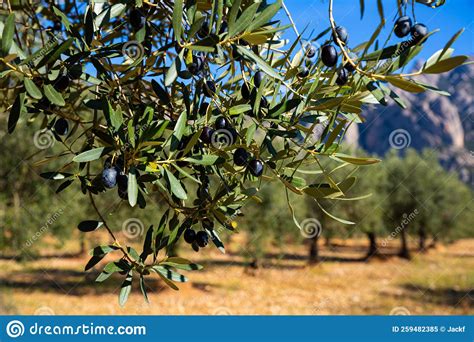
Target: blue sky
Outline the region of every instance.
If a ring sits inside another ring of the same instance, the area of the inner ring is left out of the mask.
[[[435,9],[417,3],[415,13],[417,21],[428,26],[429,30],[439,29],[441,30],[429,39],[418,58],[424,60],[442,47],[462,26],[466,30],[453,46],[456,50],[455,54],[463,54],[474,56],[474,0],[447,0],[445,5]],[[369,39],[379,22],[379,16],[375,0],[366,0],[366,6],[364,18],[360,20],[360,13],[359,0],[334,0],[334,16],[338,24],[346,27],[349,32],[349,46],[354,46]],[[314,30],[313,36],[328,27],[328,0],[286,0],[285,3],[292,15],[297,27],[301,31],[308,26],[305,32],[309,33]],[[385,15],[387,22],[386,27],[380,35],[385,39],[393,25],[393,20],[397,14],[396,9],[396,0],[383,0]],[[401,40],[394,36],[390,41],[395,43]],[[409,13],[411,17],[411,5]]]

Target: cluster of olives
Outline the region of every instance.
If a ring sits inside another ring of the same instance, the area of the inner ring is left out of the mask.
[[[208,233],[204,230],[196,231],[190,227],[185,230],[183,234],[184,241],[192,245],[193,249],[196,251],[207,246],[209,242],[209,237]],[[207,218],[202,221],[202,228],[207,229],[213,230],[213,222]]]
[[[425,25],[421,23],[417,23],[414,25],[412,25],[412,21],[410,17],[406,16],[402,16],[396,20],[394,27],[394,32],[397,37],[401,38],[405,37],[409,34],[411,34],[411,40],[415,45],[428,35],[428,29]]]
[[[246,170],[256,177],[260,177],[263,174],[264,168],[262,161],[253,157],[249,162],[250,155],[245,148],[240,147],[235,150],[233,157],[233,160],[236,166],[246,166]]]
[[[322,46],[320,52],[321,60],[324,65],[328,67],[332,67],[336,65],[338,61],[338,55],[337,51],[335,47],[332,43],[327,43]],[[337,75],[336,84],[341,86],[347,83],[350,73],[354,71],[354,67],[351,63],[346,63],[339,70]],[[345,27],[339,26],[335,27],[335,35],[333,32],[332,39],[333,43],[337,43],[336,36],[343,44],[347,44],[348,38],[348,33]],[[305,54],[307,58],[312,59],[316,54],[316,49],[312,44],[306,48]],[[309,76],[309,70],[305,67],[300,72],[298,76],[302,78]]]

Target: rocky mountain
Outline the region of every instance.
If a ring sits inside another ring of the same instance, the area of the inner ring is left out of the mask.
[[[369,107],[362,112],[366,122],[358,126],[354,125],[350,126],[355,128],[348,135],[349,142],[354,143],[371,153],[382,155],[392,148],[401,149],[410,147],[420,150],[428,147],[439,151],[441,162],[448,169],[457,171],[465,182],[474,186],[474,64],[462,66],[446,74],[423,75],[417,79],[424,83],[435,85],[451,94],[450,96],[443,96],[430,90],[420,94],[415,94],[403,92],[399,94],[405,99],[407,108],[403,109],[393,102],[386,107]]]

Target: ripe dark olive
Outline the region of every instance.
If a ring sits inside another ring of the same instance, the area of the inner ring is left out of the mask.
[[[254,78],[254,83],[257,88],[260,87],[261,84],[264,78],[264,73],[261,71],[259,71],[255,73]]]
[[[201,133],[200,137],[201,141],[207,144],[211,143],[213,132],[214,134],[214,130],[212,128],[208,127],[204,127],[203,131]]]
[[[203,231],[199,231],[196,235],[196,242],[198,246],[202,248],[207,246],[207,245],[209,241],[209,237],[207,233]]]
[[[116,186],[117,182],[118,169],[115,167],[111,167],[103,170],[102,175],[102,179],[103,185],[107,188],[112,188]]]
[[[125,191],[126,192],[128,188],[128,176],[122,172],[121,171],[117,177],[117,183],[118,187],[121,191]]]
[[[64,76],[60,76],[54,83],[54,88],[59,91],[63,91],[67,89],[68,88],[70,84],[70,80],[68,76],[66,75],[62,75]]]
[[[184,150],[190,140],[190,137],[188,136],[183,136],[180,141],[178,145],[177,149],[180,151]]]
[[[260,160],[256,159],[254,159],[250,161],[247,167],[251,174],[255,176],[256,177],[260,177],[263,173],[263,168],[264,170],[263,164]]]
[[[338,72],[338,76],[336,80],[336,84],[340,86],[341,86],[347,83],[349,74],[347,70],[345,68],[341,68]]]
[[[229,127],[227,128],[228,132],[232,135],[232,142],[230,143],[234,143],[237,142],[238,135],[237,130],[233,127]]]
[[[212,97],[215,93],[216,91],[216,87],[214,82],[209,80],[210,81],[206,81],[206,82],[204,85],[204,95],[208,97]]]
[[[338,25],[335,29],[337,36],[341,42],[342,42],[345,44],[347,43],[348,37],[348,33],[345,27],[339,26]],[[335,43],[336,43],[336,39],[334,34],[333,32],[332,38]]]
[[[300,71],[297,76],[300,78],[305,78],[309,76],[309,69],[305,67],[303,67]]]
[[[141,11],[137,9],[132,9],[130,12],[129,17],[130,23],[133,29],[137,31],[138,30],[144,25],[145,21],[145,19]]]
[[[343,68],[349,72],[353,72],[355,70],[355,66],[348,62],[344,64]]]
[[[246,165],[249,157],[249,153],[243,148],[240,147],[235,150],[233,157],[234,163],[238,166],[242,166]]]
[[[338,56],[337,57],[337,52],[334,46],[330,45],[324,45],[321,50],[321,56],[323,64],[329,67],[330,67],[334,66],[337,62]]]
[[[250,98],[250,90],[246,82],[244,82],[241,88],[241,94],[243,99],[245,100],[249,100]]]
[[[217,118],[215,123],[215,127],[217,130],[222,129],[226,129],[230,127],[230,125],[227,119],[226,118],[221,116],[222,117]]]
[[[55,132],[59,135],[65,135],[67,134],[69,129],[69,125],[67,120],[63,118],[60,118],[55,122],[54,127]]]
[[[219,34],[221,34],[227,31],[228,27],[228,25],[226,21],[223,21],[219,30]]]
[[[269,108],[269,104],[267,99],[264,97],[262,97],[260,101],[260,108]]]
[[[244,58],[243,57],[241,53],[240,53],[235,45],[232,45],[231,56],[232,54],[232,59],[239,62],[240,61]]]
[[[412,21],[410,17],[406,16],[401,16],[403,17],[398,18],[396,22],[395,21],[394,31],[395,35],[400,38],[407,36],[410,32],[412,27]]]
[[[343,67],[350,73],[352,73],[354,70],[355,72],[355,66],[353,65],[348,61],[346,61]],[[357,64],[358,63],[357,58],[358,60],[358,56],[354,53],[350,52],[349,55],[349,56],[353,62]]]
[[[196,193],[198,198],[201,200],[206,200],[211,199],[210,190],[209,192],[208,183],[207,185],[203,185],[199,187],[198,188],[197,193]]]
[[[306,57],[311,59],[312,58],[316,55],[316,47],[312,45],[309,45],[306,49],[305,53]]]
[[[428,29],[424,24],[418,23],[413,26],[411,30],[411,34],[414,41],[417,42],[421,41],[422,39],[428,35]]]
[[[184,232],[183,236],[185,241],[190,244],[191,244],[195,241],[196,237],[196,232],[192,229],[186,229]]]
[[[199,110],[199,114],[202,116],[206,115],[209,105],[209,103],[207,102],[203,102],[200,107]]]
[[[56,31],[61,31],[62,27],[62,25],[61,21],[55,21],[53,25],[53,29]]]
[[[191,74],[196,75],[200,73],[203,67],[203,61],[200,57],[196,56],[193,56],[193,62],[187,65],[188,70]]]

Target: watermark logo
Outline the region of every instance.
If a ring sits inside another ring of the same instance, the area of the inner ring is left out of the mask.
[[[398,150],[406,148],[410,146],[411,142],[411,136],[409,132],[403,129],[397,129],[393,131],[392,131],[389,136],[389,143],[391,147]]]
[[[412,212],[408,214],[406,213],[402,214],[402,219],[400,223],[390,234],[388,238],[384,239],[381,243],[382,247],[386,247],[389,241],[390,241],[396,238],[402,231],[404,229],[414,220],[419,213],[418,209],[416,209]]]
[[[232,315],[232,314],[229,308],[225,307],[218,307],[213,311],[213,315],[221,315],[219,316],[228,315]]]
[[[42,306],[35,310],[34,315],[41,316],[51,316],[55,315],[55,313],[53,309],[47,306]]]
[[[318,237],[321,235],[322,231],[322,226],[319,220],[318,220],[314,218],[307,218],[301,222],[301,235],[306,238],[313,238]]]
[[[134,239],[140,236],[144,233],[144,225],[142,221],[140,219],[136,218],[130,218],[126,220],[125,220],[122,225],[122,230],[125,236],[130,239]]]
[[[122,53],[128,58],[132,60],[136,60],[141,58],[144,54],[144,49],[143,45],[138,42],[134,40],[133,40],[124,44],[122,48]]]
[[[390,315],[411,315],[410,311],[405,307],[399,306],[398,307],[394,307],[390,312]]]
[[[214,131],[211,136],[211,143],[214,148],[219,149],[225,148],[231,146],[234,142],[234,138],[232,134],[233,133],[226,129],[217,129],[219,130]]]
[[[17,320],[13,320],[8,323],[6,327],[6,332],[8,336],[12,338],[16,338],[23,335],[25,331],[25,327],[24,327],[23,323]]]
[[[33,138],[34,145],[39,149],[43,150],[52,147],[55,143],[55,138],[53,134],[50,130],[46,129],[41,129],[43,130],[36,131]]]

